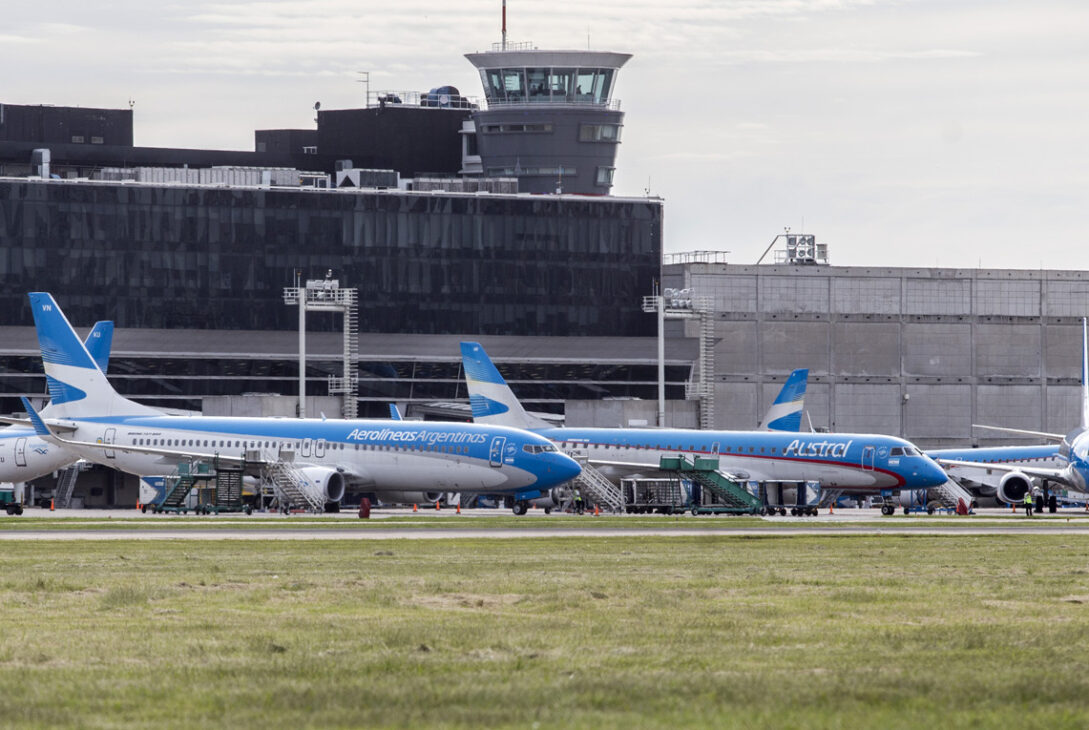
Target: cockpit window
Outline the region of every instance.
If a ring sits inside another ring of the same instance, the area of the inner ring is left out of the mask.
[[[558,451],[557,450],[554,444],[549,443],[547,444],[526,444],[522,447],[524,451],[531,454],[535,454]]]
[[[900,447],[895,447],[890,449],[890,456],[902,456],[904,453],[904,449]]]

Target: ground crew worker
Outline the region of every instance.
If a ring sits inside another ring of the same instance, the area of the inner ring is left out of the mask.
[[[1031,517],[1033,512],[1033,497],[1032,490],[1030,489],[1026,491],[1024,498],[1024,507],[1026,512],[1026,516]]]
[[[584,511],[584,505],[582,496],[580,491],[577,487],[574,492],[574,505],[576,513],[581,515]]]

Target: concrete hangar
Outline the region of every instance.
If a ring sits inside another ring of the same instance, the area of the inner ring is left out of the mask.
[[[926,445],[993,441],[973,437],[969,424],[981,421],[1032,429],[1063,430],[1076,421],[1077,317],[1088,309],[1089,285],[1079,272],[999,272],[831,268],[816,257],[785,258],[779,265],[739,266],[700,256],[663,257],[663,200],[608,196],[625,119],[614,93],[624,54],[508,48],[469,56],[481,73],[485,99],[473,99],[446,85],[426,92],[372,92],[365,109],[318,111],[315,130],[257,130],[253,152],[133,147],[132,110],[0,106],[0,270],[7,285],[0,295],[0,410],[16,411],[19,396],[46,393],[25,292],[51,290],[80,328],[107,317],[118,325],[110,376],[123,395],[150,403],[212,413],[293,415],[297,384],[297,314],[282,298],[296,276],[320,277],[328,270],[357,293],[359,337],[352,360],[353,391],[311,402],[309,413],[335,412],[340,400],[363,416],[384,416],[389,401],[449,413],[444,403],[466,403],[456,342],[468,336],[482,341],[530,408],[566,414],[570,425],[654,424],[657,383],[656,319],[639,305],[656,285],[691,290],[709,302],[703,322],[669,323],[666,362],[667,426],[752,427],[792,367],[812,369],[807,409],[815,427],[900,434]],[[320,397],[340,374],[344,346],[338,317],[310,315],[306,390]],[[135,481],[97,469],[79,479],[85,505],[134,504]]]

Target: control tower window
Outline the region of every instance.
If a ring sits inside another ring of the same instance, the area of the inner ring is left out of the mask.
[[[523,69],[519,68],[512,69],[502,69],[502,81],[507,101],[519,101],[524,99],[526,89],[524,73]]]
[[[576,77],[575,101],[580,102],[592,101],[595,75],[595,69],[583,69],[578,69]]]
[[[481,72],[486,94],[489,101],[503,100],[505,94],[503,86],[503,80],[502,71],[498,69],[489,69]]]
[[[564,101],[572,99],[574,90],[573,81],[574,69],[552,68],[549,77],[549,85],[551,92],[551,97],[553,101]]]
[[[530,102],[537,102],[548,101],[550,96],[548,82],[549,68],[526,68],[526,79],[529,98]]]
[[[594,99],[595,103],[608,103],[613,75],[613,69],[600,69],[595,76],[594,91]]]

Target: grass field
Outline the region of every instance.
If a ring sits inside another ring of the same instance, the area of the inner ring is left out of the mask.
[[[1074,536],[938,537],[707,537],[536,538],[531,540],[179,542],[0,543],[0,726],[51,727],[710,727],[1084,727],[1089,724],[1089,540]]]

